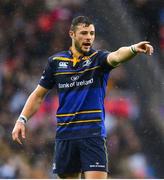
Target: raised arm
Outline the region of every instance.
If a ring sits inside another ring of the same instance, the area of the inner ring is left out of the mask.
[[[14,128],[12,132],[12,136],[13,140],[19,142],[17,143],[22,144],[20,137],[24,139],[25,137],[25,125],[26,121],[30,118],[36,113],[39,108],[41,104],[44,99],[44,98],[48,91],[49,90],[42,87],[43,86],[38,85],[34,91],[31,94],[27,100],[23,109],[18,119],[15,124]]]
[[[154,50],[153,48],[148,41],[143,41],[141,42],[140,42],[131,46],[126,47],[122,47],[115,51],[110,53],[107,58],[107,62],[111,65],[114,66],[114,67],[131,59],[138,54],[143,53],[150,55],[152,55],[152,54]]]

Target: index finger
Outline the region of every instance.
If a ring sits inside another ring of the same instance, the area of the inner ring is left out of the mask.
[[[138,44],[150,44],[150,42],[148,41],[142,41]]]
[[[15,131],[17,132],[13,131],[12,133],[12,137],[13,141],[17,141],[19,144],[23,144],[22,143],[19,138],[19,132]]]
[[[20,144],[22,145],[22,143],[19,138],[16,138],[15,141],[16,141]]]

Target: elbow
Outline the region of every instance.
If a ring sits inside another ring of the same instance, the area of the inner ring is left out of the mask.
[[[115,53],[111,53],[108,57],[107,62],[108,60],[108,64],[112,65],[114,67],[118,66],[120,63],[119,57],[117,52],[113,52]]]

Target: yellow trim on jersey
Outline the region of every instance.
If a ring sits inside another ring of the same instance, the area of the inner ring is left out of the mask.
[[[75,57],[73,59],[73,68],[79,61],[80,63],[80,59],[79,59]]]
[[[79,74],[92,70],[102,67],[100,66],[95,66],[95,67],[83,70],[84,71],[74,72],[62,72],[56,73],[53,75],[57,76],[56,75],[69,74]]]
[[[73,58],[61,57],[62,56],[57,56],[52,58],[54,59],[52,60],[58,60],[69,61],[73,61]],[[93,56],[99,52],[95,52],[93,53],[89,56],[85,56],[81,59],[83,60],[87,60],[87,59],[92,57]],[[77,57],[77,59],[78,59],[78,58]]]
[[[95,122],[100,122],[102,120],[100,119],[96,119],[94,120],[85,120],[73,121],[65,123],[57,123],[58,126],[68,125],[71,124],[82,123]]]
[[[83,60],[86,60],[90,58],[99,52],[96,52],[98,51],[95,52],[89,56],[85,56],[81,59]]]
[[[91,113],[99,113],[103,111],[101,110],[91,110],[87,111],[81,111],[73,113],[67,114],[57,114],[56,117],[61,117],[74,116],[78,114],[82,114]]]
[[[53,60],[57,60],[68,61],[72,61],[72,58],[60,57],[54,57]]]

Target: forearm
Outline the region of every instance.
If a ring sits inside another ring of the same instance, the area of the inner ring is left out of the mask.
[[[21,139],[20,140],[19,136],[24,139],[26,137],[25,134],[25,124],[30,117],[35,114],[35,113],[39,108],[41,104],[44,99],[44,98],[48,91],[49,90],[45,88],[39,85],[38,85],[34,91],[31,94],[27,100],[23,109],[20,115],[15,124],[14,128],[12,132],[12,137],[14,141],[16,141],[20,144],[22,144]]]
[[[131,46],[127,46],[129,47],[122,47],[117,50],[118,51],[113,52],[110,54],[109,55],[107,59],[108,63],[112,65],[113,66],[117,66],[117,65],[125,62],[133,58],[137,53],[136,54],[135,50],[132,49]]]
[[[25,116],[28,120],[30,118],[36,113],[44,99],[45,95],[47,94],[48,90],[40,86],[37,86],[37,87],[31,94],[27,100],[23,109],[21,113],[21,115]]]
[[[43,98],[39,97],[33,92],[29,97],[27,100],[25,105],[21,113],[21,115],[23,115],[28,119],[30,118],[36,113],[40,106],[43,100]]]
[[[108,64],[114,66],[114,67],[119,65],[120,64],[125,62],[133,58],[136,54],[140,53],[149,54],[147,55],[152,55],[152,54],[154,50],[153,45],[152,47],[148,41],[142,41],[138,43],[131,46],[126,47],[122,47],[118,49],[119,50],[113,52],[108,55],[107,60]]]

